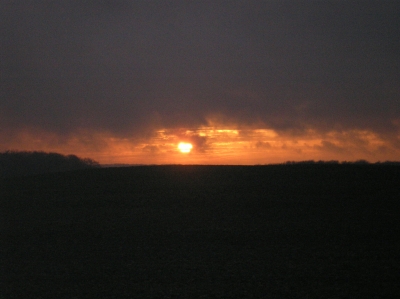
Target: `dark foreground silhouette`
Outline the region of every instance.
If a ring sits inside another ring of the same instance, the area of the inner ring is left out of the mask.
[[[21,151],[7,151],[0,154],[0,177],[11,177],[29,175],[53,172],[68,171],[80,169],[93,168],[100,167],[99,163],[91,159],[87,158],[82,159],[74,155],[67,155],[67,156],[57,153],[50,153],[34,151],[35,152]]]
[[[304,165],[248,166],[150,166],[123,168],[93,169],[16,178],[0,179],[1,239],[0,298],[394,298],[400,295],[399,273],[400,261],[400,167],[395,165]]]

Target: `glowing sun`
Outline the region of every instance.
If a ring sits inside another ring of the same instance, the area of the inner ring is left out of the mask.
[[[178,145],[178,149],[183,153],[189,153],[192,149],[193,147],[191,143],[181,142]]]

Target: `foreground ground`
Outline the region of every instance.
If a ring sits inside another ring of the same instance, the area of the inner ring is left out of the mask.
[[[0,258],[0,299],[15,298],[391,298],[400,296],[400,167],[387,165],[287,165],[242,167],[224,166],[162,166],[98,169],[0,180],[1,237]]]

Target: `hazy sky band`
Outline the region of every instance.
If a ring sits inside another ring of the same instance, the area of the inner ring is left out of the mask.
[[[210,125],[210,118],[220,126],[235,128],[243,126],[273,130],[282,136],[307,135],[310,131],[323,133],[359,130],[375,133],[399,150],[400,120],[400,2],[394,1],[118,1],[0,1],[0,124],[2,129],[0,136],[3,140],[11,140],[14,135],[33,130],[55,135],[59,139],[67,139],[83,130],[136,140],[152,136],[157,129],[192,129]],[[8,149],[12,143],[3,142],[2,149]]]

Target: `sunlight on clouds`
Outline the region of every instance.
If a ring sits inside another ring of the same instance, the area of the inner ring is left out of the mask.
[[[180,137],[194,142],[193,153],[182,162],[179,157],[169,156],[176,163],[208,163],[212,161],[219,161],[216,163],[250,164],[283,162],[289,160],[304,160],[315,159],[330,160],[334,159],[343,160],[365,159],[372,160],[386,160],[376,156],[380,148],[388,143],[373,132],[366,131],[331,132],[324,135],[312,130],[307,131],[302,135],[297,137],[281,135],[270,129],[222,129],[211,127],[202,127],[194,130],[158,131],[159,136],[153,139],[154,144],[162,140],[171,142],[164,142],[165,149],[176,147],[176,142]],[[203,150],[199,151],[196,142],[196,138],[203,138]]]
[[[400,155],[400,144],[398,136],[393,140],[386,139],[374,132],[363,130],[333,131],[325,133],[309,130],[297,135],[283,134],[270,129],[244,129],[207,126],[189,129],[166,129],[154,131],[151,136],[139,138],[118,137],[106,132],[94,132],[80,131],[65,137],[60,137],[53,133],[41,132],[30,130],[22,130],[7,139],[0,150],[37,150],[67,154],[73,154],[94,159],[103,164],[121,163],[134,164],[259,164],[278,163],[293,160],[297,161],[306,160],[355,160],[364,159],[372,162],[376,161],[397,160]],[[193,148],[183,156],[178,146],[180,142],[190,143]]]

